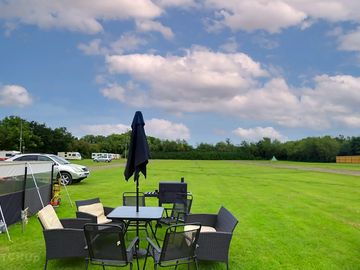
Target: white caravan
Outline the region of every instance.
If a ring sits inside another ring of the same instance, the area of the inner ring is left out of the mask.
[[[2,150],[4,151],[0,151],[0,160],[5,160],[16,155],[22,153],[19,151],[14,151],[16,150],[10,151]]]
[[[57,156],[64,158],[68,160],[81,160],[82,158],[80,153],[78,152],[58,152]]]

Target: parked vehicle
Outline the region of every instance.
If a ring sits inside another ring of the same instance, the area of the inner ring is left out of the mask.
[[[6,160],[7,161],[50,161],[54,162],[57,171],[61,176],[61,182],[65,185],[69,185],[74,182],[74,183],[79,182],[84,179],[88,177],[90,173],[87,167],[80,165],[71,163],[63,158],[56,155],[50,154],[38,154],[22,154],[16,155]]]
[[[64,158],[68,160],[81,160],[82,158],[81,154],[78,152],[58,152],[57,156]]]
[[[92,153],[92,158],[94,162],[111,162],[113,158],[111,153]]]
[[[2,161],[14,156],[21,153],[20,151],[14,151],[16,150],[11,151],[7,151],[3,150],[5,151],[0,151],[0,161]]]

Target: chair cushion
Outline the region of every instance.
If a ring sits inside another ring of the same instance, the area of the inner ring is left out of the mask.
[[[208,226],[201,226],[201,230],[200,231],[201,233],[212,232],[216,232],[216,229],[212,227]],[[193,230],[197,228],[199,226],[193,225],[186,225],[184,230],[186,231],[189,230]]]
[[[105,214],[104,213],[104,208],[102,204],[103,203],[96,203],[92,204],[80,206],[79,205],[79,210],[80,212],[84,212],[95,216],[97,217],[97,221],[99,224],[103,224],[111,222],[111,220],[106,218]]]
[[[56,229],[62,229],[64,228],[59,219],[55,211],[51,205],[48,205],[42,209],[38,212],[38,217],[43,226],[45,230]]]

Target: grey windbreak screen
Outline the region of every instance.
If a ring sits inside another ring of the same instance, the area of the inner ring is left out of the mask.
[[[5,220],[8,225],[15,223],[21,219],[21,210],[29,207],[29,213],[33,214],[42,208],[42,207],[34,181],[35,180],[39,189],[40,196],[41,196],[45,205],[49,203],[51,198],[52,177],[53,165],[51,162],[0,162],[0,204],[4,212]]]

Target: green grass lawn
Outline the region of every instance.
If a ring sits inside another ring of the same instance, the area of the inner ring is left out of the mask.
[[[142,191],[151,191],[157,189],[159,180],[179,180],[184,177],[194,197],[192,213],[216,213],[221,205],[225,206],[238,218],[239,222],[232,240],[230,256],[230,269],[360,269],[360,177],[352,176],[260,166],[226,161],[183,161],[151,160],[148,167],[148,179],[140,178],[140,187]],[[45,250],[41,227],[36,217],[32,217],[27,225],[25,233],[21,233],[21,224],[10,226],[10,233],[14,242],[8,242],[5,234],[0,235],[0,269],[42,269],[44,262]],[[72,200],[100,197],[105,206],[120,206],[122,192],[135,190],[134,181],[125,182],[123,175],[124,168],[118,160],[107,168],[86,160],[81,162],[93,168],[91,176],[83,182],[68,187]],[[49,262],[48,269],[84,269],[84,260],[55,260]],[[75,208],[71,206],[63,190],[62,192],[62,203],[57,212],[60,218],[75,217]],[[199,269],[218,270],[227,268],[221,263],[202,263]],[[156,205],[156,201],[152,199],[150,203]],[[147,269],[154,269],[149,263]],[[102,269],[94,266],[90,269]],[[141,267],[144,260],[140,260]],[[300,166],[306,166],[305,162]]]

